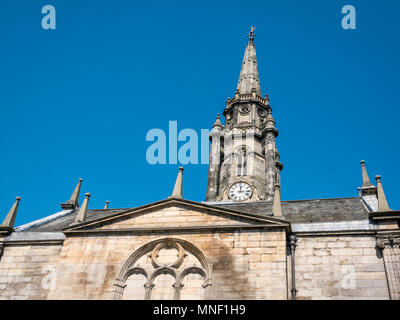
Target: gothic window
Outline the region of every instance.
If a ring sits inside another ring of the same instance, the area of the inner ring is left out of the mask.
[[[179,239],[169,239],[156,240],[149,243],[136,250],[125,262],[120,270],[118,278],[114,281],[115,291],[114,299],[155,299],[159,300],[170,299],[208,299],[208,287],[210,286],[209,273],[209,266],[205,259],[204,255],[194,246],[186,241]]]
[[[247,174],[247,151],[245,146],[244,146],[240,148],[240,149],[237,153],[237,157],[236,155],[237,161],[237,176],[246,176]]]
[[[143,269],[138,268],[138,269],[132,271],[125,281],[126,285],[124,292],[123,299],[126,300],[136,300],[141,299],[144,295],[145,293],[146,275]]]

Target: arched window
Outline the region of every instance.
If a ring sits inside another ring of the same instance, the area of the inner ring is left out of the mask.
[[[143,246],[130,255],[121,268],[118,277],[114,282],[115,290],[115,299],[181,299],[207,299],[209,294],[208,287],[211,285],[209,276],[210,268],[204,256],[199,249],[185,240],[168,238],[153,241]]]

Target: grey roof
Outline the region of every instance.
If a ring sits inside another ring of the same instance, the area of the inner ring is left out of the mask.
[[[70,225],[74,222],[79,210],[71,211],[71,213],[61,216],[59,218],[46,222],[41,223],[37,225],[32,225],[32,227],[25,229],[19,232],[56,232]],[[98,219],[109,215],[114,214],[128,210],[129,209],[108,209],[106,210],[88,210],[87,220],[89,221]]]
[[[283,219],[290,221],[292,223],[304,223],[327,222],[350,221],[361,220],[368,219],[368,215],[361,202],[360,198],[355,197],[353,198],[343,198],[321,199],[304,200],[284,201],[281,202]],[[232,203],[216,204],[218,206],[240,211],[264,215],[270,215],[272,211],[272,202],[254,202],[252,203]]]
[[[333,199],[320,199],[306,200],[282,201],[282,218],[293,223],[337,222],[342,221],[355,221],[368,219],[368,215],[361,202],[360,198],[335,198]],[[205,203],[205,204],[247,213],[255,214],[263,216],[271,216],[272,210],[272,202],[253,202],[251,203]],[[78,211],[70,211],[72,212],[49,221],[44,221],[39,224],[34,224],[30,227],[19,232],[57,232],[73,223],[77,215]],[[134,208],[126,208],[122,209],[88,210],[87,222],[129,210]]]

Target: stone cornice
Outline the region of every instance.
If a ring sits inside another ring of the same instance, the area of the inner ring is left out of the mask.
[[[85,229],[71,230],[65,230],[64,232],[67,236],[83,234],[108,234],[106,235],[115,234],[137,234],[160,233],[167,233],[165,232],[174,233],[201,232],[213,232],[217,231],[224,232],[228,232],[236,230],[246,230],[269,229],[285,229],[288,227],[284,225],[266,224],[261,224],[257,225],[239,225],[201,226],[180,226],[172,227],[150,228],[135,228],[113,229],[99,229],[89,230]]]
[[[25,241],[20,240],[14,241],[10,240],[5,242],[5,245],[8,246],[15,245],[13,246],[30,245],[62,245],[64,241],[65,240],[27,240],[29,241],[23,240]]]
[[[263,98],[255,94],[237,94],[232,100],[228,100],[226,104],[226,107],[224,111],[224,114],[235,105],[239,103],[255,102],[256,103],[263,107],[267,108],[271,108],[269,105],[269,99],[267,98]]]
[[[346,230],[324,231],[311,231],[297,232],[293,232],[293,234],[299,237],[303,237],[312,236],[316,237],[321,236],[365,236],[363,235],[375,236],[378,238],[379,236],[383,237],[383,235],[397,233],[395,232],[400,232],[400,230],[387,229],[383,230],[366,230],[361,229],[357,230]]]
[[[6,226],[1,226],[0,224],[0,236],[3,236],[4,237],[8,235],[14,231],[14,228],[13,228]]]
[[[6,245],[27,245],[58,244],[62,244],[65,239],[65,235],[60,232],[53,233],[55,232],[14,232],[7,237],[2,239],[2,243]]]
[[[400,211],[385,211],[383,212],[370,212],[368,217],[374,221],[379,220],[400,220]]]

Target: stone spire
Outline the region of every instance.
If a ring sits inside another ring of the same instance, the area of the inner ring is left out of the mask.
[[[91,197],[90,193],[86,193],[85,196],[85,198],[81,207],[79,211],[73,224],[76,224],[81,223],[86,221],[88,210],[88,206],[90,195]]]
[[[249,35],[249,41],[246,48],[244,56],[241,70],[238,83],[237,90],[238,94],[251,94],[253,89],[255,89],[256,95],[261,96],[260,82],[259,77],[254,39],[255,34],[254,33],[255,27],[251,27]]]
[[[218,117],[209,135],[211,141],[206,200],[207,202],[234,201],[228,191],[236,182],[245,182],[252,188],[253,196],[243,201],[273,201],[275,184],[280,182],[280,171],[283,167],[278,155],[275,139],[278,135],[278,131],[275,126],[275,121],[272,116],[272,109],[270,105],[268,96],[261,97],[261,93],[254,39],[254,28],[252,27],[249,34],[249,40],[245,51],[235,97],[227,99],[223,113],[225,120],[223,125]]]
[[[178,198],[182,199],[182,197],[183,173],[184,168],[183,167],[179,167],[179,171],[178,174],[173,191],[172,195],[168,198]]]
[[[282,216],[281,202],[280,195],[280,186],[277,182],[275,185],[274,196],[272,212],[274,216]]]
[[[378,212],[381,212],[392,211],[389,207],[385,196],[381,181],[379,180],[381,179],[380,175],[376,175],[375,177],[377,185],[377,189],[378,207]]]
[[[361,160],[362,174],[362,180],[363,182],[362,187],[369,187],[373,186],[369,179],[369,178],[365,165],[365,161],[363,160]]]
[[[81,179],[80,177],[77,185],[72,195],[71,196],[70,200],[69,200],[65,203],[61,204],[62,209],[65,210],[75,209],[79,208],[79,198],[82,181],[82,177]]]
[[[104,209],[104,210],[108,209],[109,203],[108,199],[107,201],[106,199],[106,203]]]
[[[19,202],[21,199],[20,197],[16,197],[16,200],[6,217],[2,224],[1,223],[0,227],[4,227],[8,228],[12,230],[14,227],[16,217],[19,204]]]

